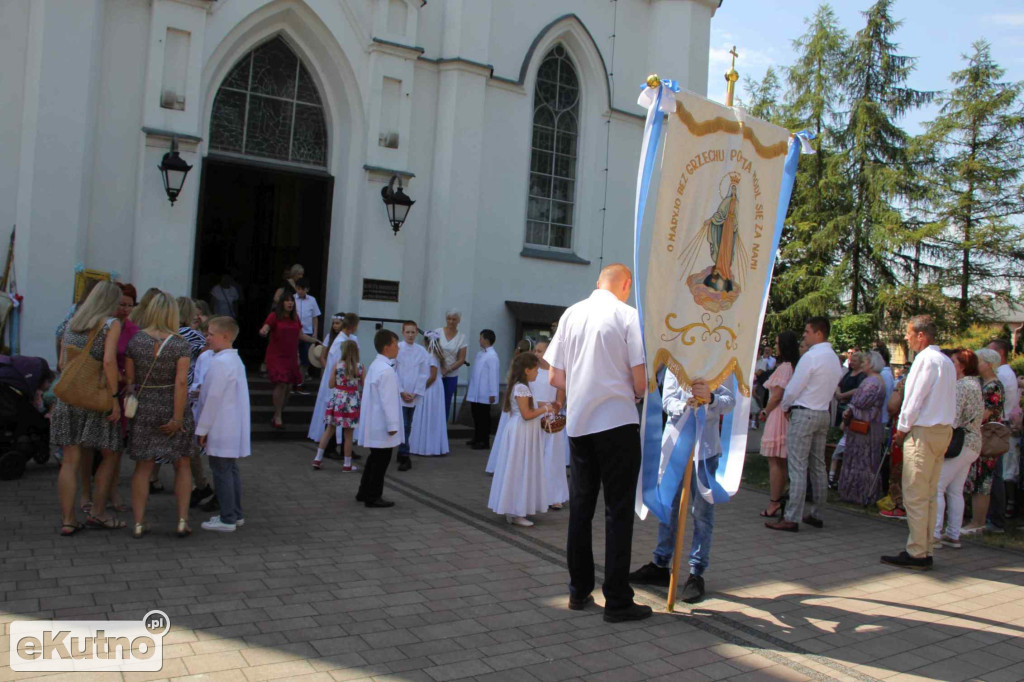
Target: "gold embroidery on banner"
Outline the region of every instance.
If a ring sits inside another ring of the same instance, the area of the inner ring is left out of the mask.
[[[667,350],[663,348],[659,348],[656,353],[652,369],[655,375],[660,367],[664,366],[676,376],[681,386],[688,388],[692,387],[693,380],[688,374],[682,364]],[[706,379],[709,389],[713,391],[723,384],[730,374],[735,374],[740,393],[746,397],[750,397],[750,387],[746,382],[740,369],[738,360],[735,356],[729,359],[724,369],[715,377]],[[656,376],[649,378],[649,391],[657,390],[657,383]]]
[[[676,318],[677,314],[670,314],[666,317],[665,324],[669,331],[677,333],[673,335],[662,334],[661,339],[667,343],[679,339],[683,345],[692,346],[697,340],[695,336],[686,337],[688,333],[700,328],[706,330],[701,335],[700,340],[706,343],[709,338],[718,344],[723,340],[722,331],[727,332],[730,338],[726,338],[725,345],[728,350],[737,350],[737,334],[730,328],[723,325],[724,321],[722,315],[717,315],[716,325],[713,329],[710,325],[712,321],[710,313],[702,313],[701,322],[689,324],[683,327],[673,327],[671,321]]]
[[[724,132],[730,134],[740,134],[752,143],[758,155],[766,159],[771,159],[787,153],[788,149],[788,140],[767,146],[761,143],[752,129],[736,121],[720,117],[698,122],[681,101],[677,101],[676,115],[689,130],[692,135],[699,137],[718,132]]]

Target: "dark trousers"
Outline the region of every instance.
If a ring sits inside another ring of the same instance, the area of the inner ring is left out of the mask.
[[[570,575],[570,596],[581,601],[593,591],[595,583],[592,532],[592,523],[599,495],[603,484],[605,507],[605,577],[603,591],[608,609],[619,609],[632,605],[634,593],[628,582],[630,567],[636,485],[641,463],[641,444],[638,425],[626,425],[609,430],[578,437],[570,437],[571,466],[570,475],[570,514],[567,547],[567,556]]]
[[[210,456],[209,461],[211,471],[217,491],[217,499],[220,505],[220,518],[225,523],[230,524],[244,518],[241,502],[241,482],[237,458],[226,458]]]
[[[470,404],[472,417],[474,422],[474,442],[481,445],[489,445],[489,441],[491,430],[491,406],[488,404],[472,402]]]
[[[403,443],[399,445],[397,458],[399,462],[405,460],[409,460],[409,441],[414,414],[416,407],[403,405],[402,407],[405,436]]]
[[[392,456],[393,448],[371,448],[370,454],[365,462],[356,501],[371,502],[382,498],[384,478]]]

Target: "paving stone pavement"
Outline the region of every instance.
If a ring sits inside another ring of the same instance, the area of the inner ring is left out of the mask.
[[[757,515],[767,497],[747,489],[719,508],[706,602],[664,613],[664,590],[638,589],[637,598],[661,610],[647,622],[604,624],[599,606],[582,612],[568,611],[564,548],[568,511],[540,514],[535,528],[515,529],[485,508],[490,479],[483,471],[486,455],[457,446],[451,457],[414,459],[412,472],[389,471],[385,496],[398,503],[391,509],[367,509],[353,500],[359,475],[344,474],[335,460],[318,472],[311,469],[312,443],[259,443],[242,468],[247,526],[230,535],[200,531],[201,513],[191,515],[195,534],[186,540],[174,537],[173,499],[168,493],[152,496],[148,515],[154,533],[135,541],[124,531],[85,531],[71,538],[57,537],[56,469],[31,466],[23,480],[0,483],[0,681],[25,677],[9,669],[9,622],[21,619],[137,619],[155,607],[169,613],[173,628],[165,639],[164,669],[157,673],[79,675],[73,679],[130,680],[428,680],[715,680],[1024,680],[1024,555],[967,544],[962,551],[938,549],[934,572],[904,572],[878,564],[878,555],[901,550],[906,525],[829,509],[823,529],[784,535],[765,530]],[[635,525],[633,567],[649,562],[657,530],[653,518]],[[125,462],[121,488],[126,495],[131,464]],[[604,533],[598,517],[594,538]]]

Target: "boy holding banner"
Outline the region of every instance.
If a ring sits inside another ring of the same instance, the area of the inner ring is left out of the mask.
[[[663,394],[663,408],[673,425],[681,424],[693,409],[690,399],[695,399],[706,406],[707,425],[703,430],[700,444],[696,456],[699,461],[691,481],[690,500],[694,529],[690,553],[690,575],[683,588],[683,602],[696,603],[702,600],[705,592],[703,575],[709,564],[714,520],[714,506],[701,495],[699,485],[709,488],[717,470],[722,451],[718,419],[733,411],[735,400],[733,393],[723,385],[711,392],[706,381],[693,381],[692,392],[681,387],[674,374],[668,370],[665,375]],[[683,486],[681,481],[673,501],[671,523],[659,522],[658,543],[653,554],[653,561],[630,574],[630,583],[668,587],[676,535],[679,505]],[[671,432],[666,431],[663,439]]]

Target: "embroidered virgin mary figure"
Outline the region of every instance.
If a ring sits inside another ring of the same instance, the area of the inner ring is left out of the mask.
[[[727,176],[729,183],[728,188],[712,216],[705,221],[700,232],[710,248],[711,265],[689,276],[687,282],[696,303],[710,312],[719,312],[729,309],[741,292],[741,285],[733,271],[737,250],[742,254],[744,250],[739,238],[739,228],[737,215],[739,174],[731,173]]]

